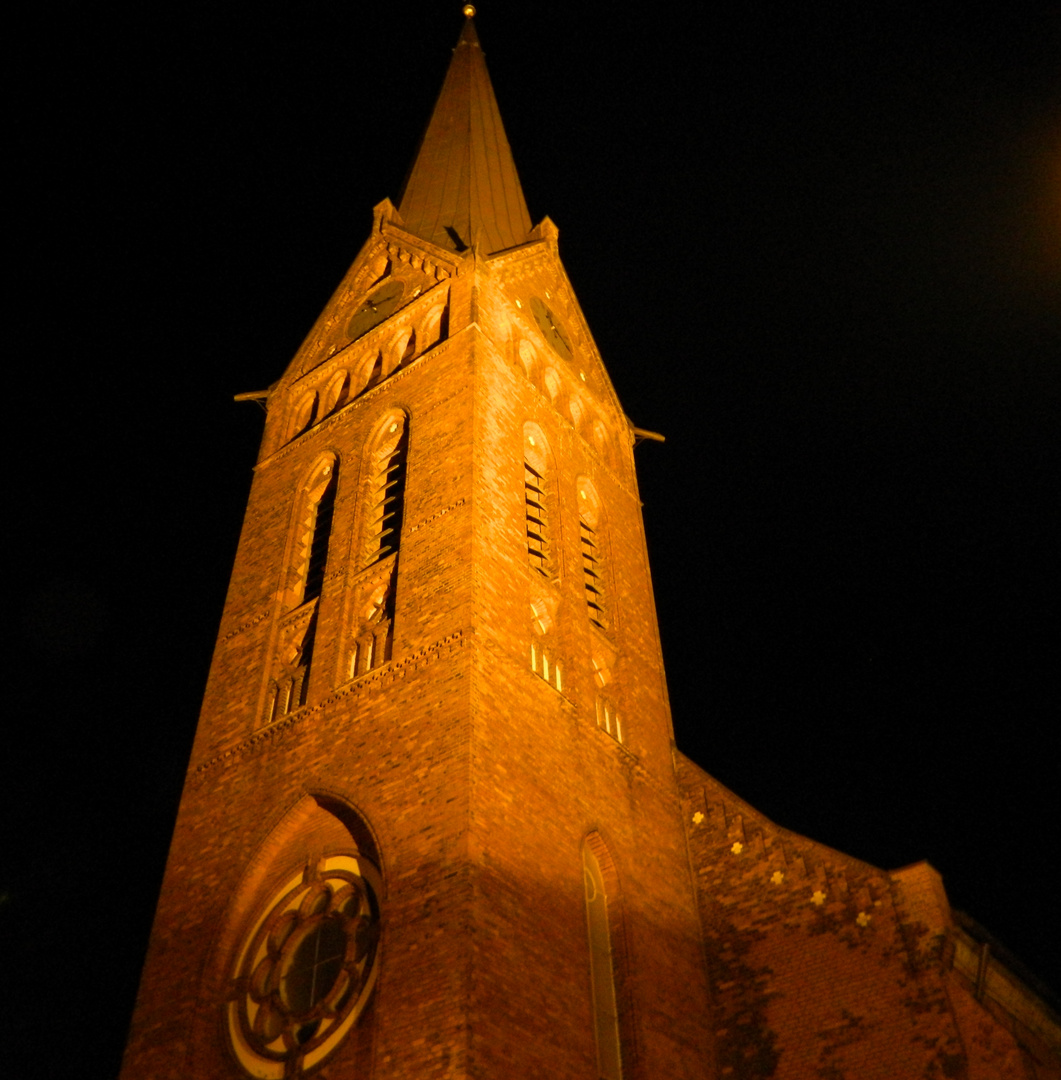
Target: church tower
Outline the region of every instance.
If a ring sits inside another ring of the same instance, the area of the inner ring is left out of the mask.
[[[223,1077],[503,1078],[692,1079],[715,1075],[707,1034],[708,991],[633,458],[634,430],[621,408],[557,254],[557,231],[548,218],[532,226],[471,17],[467,19],[399,205],[377,205],[370,236],[287,370],[265,396],[265,430],[175,831],[122,1075],[125,1079]]]

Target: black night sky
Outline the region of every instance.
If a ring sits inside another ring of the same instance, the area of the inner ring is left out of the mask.
[[[925,858],[942,873],[953,905],[975,917],[1047,983],[1061,987],[1056,870],[1061,843],[1059,800],[1061,468],[1061,17],[1052,2],[905,15],[850,4],[705,6],[691,16],[658,7],[623,16],[613,4],[482,3],[477,24],[532,216],[558,224],[562,257],[625,409],[636,424],[667,436],[636,451],[678,746],[776,822],[889,870]],[[0,1012],[22,1077],[113,1076],[118,1066],[259,438],[262,412],[231,397],[275,381],[367,235],[373,204],[397,196],[461,27],[459,4],[376,5],[320,0],[262,8],[190,1],[177,7],[84,6],[17,24],[9,155],[13,344],[8,354],[13,490],[6,504],[14,591],[0,831]]]

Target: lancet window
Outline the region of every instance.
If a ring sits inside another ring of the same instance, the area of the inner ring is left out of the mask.
[[[404,513],[408,436],[405,414],[397,413],[385,423],[379,444],[371,455],[369,463],[370,473],[367,512],[366,564],[372,564],[399,552]]]
[[[319,460],[303,486],[296,507],[290,559],[283,591],[283,609],[277,631],[275,656],[272,663],[265,713],[267,722],[285,715],[306,703],[317,621],[317,600],[321,594],[325,578],[334,513],[338,474],[334,457],[329,455]]]
[[[580,541],[584,592],[590,621],[601,630],[608,628],[603,552],[599,530],[601,523],[600,503],[593,485],[587,479],[581,478],[578,483]]]
[[[550,488],[548,448],[543,435],[537,425],[529,423],[524,426],[524,490],[526,539],[529,565],[545,577],[554,576],[551,527],[552,502]]]
[[[326,567],[328,550],[332,527],[337,483],[337,474],[333,468],[331,475],[313,508],[313,524],[306,565],[303,600],[313,599],[321,594]]]
[[[560,663],[550,651],[540,643],[532,642],[530,648],[531,669],[559,692],[563,690],[563,677]]]
[[[597,723],[599,727],[613,737],[618,742],[623,743],[623,730],[619,715],[616,709],[609,701],[598,696],[596,700]]]
[[[594,846],[599,846],[604,853],[604,843],[595,835],[583,843],[583,864],[590,961],[591,984],[599,1080],[622,1080],[622,1060],[614,958],[606,888],[600,860],[594,850]]]
[[[290,563],[285,591],[287,597],[286,608],[291,608],[320,595],[324,581],[337,487],[337,471],[334,459],[329,456],[318,463],[302,491],[296,510],[297,516]]]
[[[541,574],[548,575],[548,515],[543,476],[529,462],[525,462],[525,497],[527,546],[530,565]]]

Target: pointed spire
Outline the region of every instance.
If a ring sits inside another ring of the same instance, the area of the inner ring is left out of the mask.
[[[461,251],[477,243],[487,254],[526,242],[532,225],[472,19],[475,8],[465,5],[466,20],[436,104],[400,200],[399,212],[408,230],[449,250]]]

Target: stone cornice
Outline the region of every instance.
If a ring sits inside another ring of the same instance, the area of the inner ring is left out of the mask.
[[[197,766],[189,778],[200,782],[209,771],[224,764],[229,764],[252,753],[260,751],[345,698],[355,698],[370,690],[381,690],[411,672],[430,665],[467,645],[469,640],[461,629],[398,660],[393,660],[337,688],[316,704],[301,708],[272,723],[260,728],[244,739]]]

